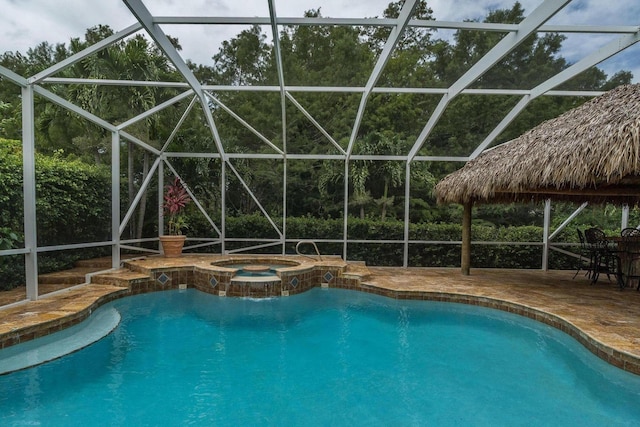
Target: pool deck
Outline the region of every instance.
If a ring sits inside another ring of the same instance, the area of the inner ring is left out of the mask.
[[[640,375],[640,293],[633,288],[619,290],[615,282],[602,278],[594,285],[581,273],[573,280],[574,271],[509,270],[503,269],[472,269],[470,276],[463,276],[458,269],[434,268],[367,267],[360,263],[348,263],[347,274],[361,277],[361,285],[347,287],[395,298],[452,301],[495,308],[527,316],[551,325],[568,333],[597,355],[615,366]],[[34,336],[42,335],[42,330],[54,331],[70,318],[82,320],[100,305],[128,294],[127,287],[93,283],[42,296],[36,301],[29,301],[0,308],[0,337],[6,337],[20,331],[22,339],[26,338],[25,329],[33,331]],[[160,267],[170,263],[171,267],[189,266],[199,259],[211,260],[213,255],[167,259],[160,257],[150,257],[145,261]],[[16,300],[16,291],[0,292],[0,304],[9,304]],[[128,271],[117,271],[121,279],[136,280],[140,273]]]

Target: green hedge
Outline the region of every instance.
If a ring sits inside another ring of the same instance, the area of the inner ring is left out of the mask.
[[[36,154],[35,159],[37,232],[38,246],[57,245],[110,240],[111,192],[110,168],[93,166],[82,162]],[[22,147],[19,141],[0,139],[0,206],[0,241],[4,249],[24,247]],[[38,258],[40,274],[71,267],[76,260],[109,253],[109,248],[72,250],[41,253]],[[24,282],[24,256],[6,256],[0,258],[0,274],[3,279],[0,283],[0,289],[10,289]]]
[[[454,242],[461,240],[461,226],[457,224],[424,223],[409,225],[409,240],[452,242],[440,244],[410,243],[409,248],[409,265],[427,267],[458,267],[460,263],[460,245]],[[472,244],[472,267],[537,269],[541,267],[542,245],[515,245],[481,244]],[[331,239],[341,239],[343,231],[343,221],[339,219],[321,219],[309,217],[287,218],[287,238],[316,240]],[[365,261],[368,265],[397,266],[403,263],[404,247],[402,243],[348,243],[348,259]],[[484,225],[472,225],[472,240],[480,242],[542,242],[543,228],[538,226],[499,227]],[[353,240],[403,240],[404,224],[399,221],[379,221],[367,219],[348,218],[348,239]],[[231,217],[226,220],[226,235],[227,239],[242,238],[276,238],[277,236],[268,220],[258,214],[241,217]],[[552,252],[549,267],[553,269],[574,269],[578,264],[574,258]],[[317,242],[321,254],[341,255],[343,251],[342,243]],[[207,223],[192,223],[190,235],[207,235]],[[555,241],[578,243],[571,230],[563,230]],[[254,243],[227,243],[226,249],[234,249],[249,246]],[[279,245],[258,251],[264,253],[280,252]],[[286,245],[286,253],[295,253],[295,243]],[[303,252],[311,254],[310,248],[305,247]]]

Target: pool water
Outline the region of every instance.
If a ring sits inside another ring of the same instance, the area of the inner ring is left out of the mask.
[[[277,276],[276,271],[271,269],[267,271],[258,271],[260,272],[250,271],[239,270],[235,273],[234,277],[272,277]]]
[[[501,311],[449,303],[395,300],[353,291],[317,288],[288,298],[256,299],[222,298],[193,290],[160,292],[127,298],[107,304],[120,312],[123,320],[113,333],[89,347],[44,365],[0,376],[0,425],[84,426],[89,425],[236,426],[240,425],[319,426],[469,426],[595,426],[640,425],[640,377],[617,369],[591,354],[573,339],[546,325]]]
[[[271,264],[268,271],[246,271],[242,269],[250,264],[233,264],[225,267],[232,268],[236,268],[238,269],[234,276],[249,277],[269,277],[276,276],[276,269],[281,268],[290,267],[293,265],[281,264]]]

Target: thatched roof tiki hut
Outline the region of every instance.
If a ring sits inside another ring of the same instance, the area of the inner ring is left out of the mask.
[[[517,138],[485,151],[460,169],[446,177],[437,184],[435,191],[439,203],[459,203],[464,205],[462,269],[463,274],[469,274],[471,210],[473,203],[509,202],[553,199],[565,201],[638,205],[640,200],[640,84],[621,86],[589,101],[553,119],[544,122]]]

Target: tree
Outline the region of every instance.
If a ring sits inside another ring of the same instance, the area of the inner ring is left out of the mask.
[[[394,196],[389,193],[390,189],[399,185],[403,182],[404,176],[404,164],[396,161],[357,161],[353,163],[361,163],[363,168],[368,169],[365,175],[369,181],[370,187],[377,187],[375,203],[380,207],[380,213],[381,221],[385,219],[387,212],[387,208],[393,204],[394,200]],[[377,155],[384,154],[399,155],[407,150],[407,143],[399,140],[398,136],[389,132],[387,133],[372,133],[368,137],[360,146],[360,153],[368,155]]]
[[[266,42],[266,36],[259,25],[253,25],[249,29],[241,31],[237,36],[228,41],[224,41],[218,53],[213,56],[215,65],[213,69],[214,75],[211,80],[219,84],[235,85],[264,84],[266,68],[271,59],[271,47]]]

